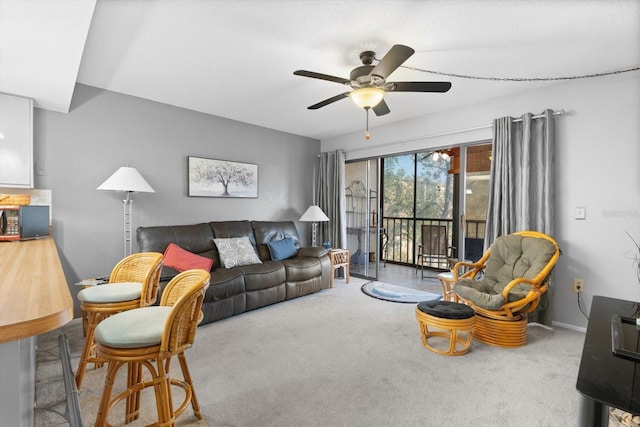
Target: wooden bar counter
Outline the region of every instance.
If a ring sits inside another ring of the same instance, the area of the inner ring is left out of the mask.
[[[37,335],[50,331],[62,326],[73,319],[73,301],[62,268],[54,240],[50,238],[19,242],[0,242],[0,417],[2,425],[23,426],[33,426],[33,407],[35,392],[35,347]]]

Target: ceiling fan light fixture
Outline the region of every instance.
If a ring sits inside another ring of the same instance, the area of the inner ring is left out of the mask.
[[[450,155],[447,152],[443,151],[434,151],[431,156],[432,157],[432,161],[436,162],[437,161],[440,159],[447,161],[450,159]]]
[[[360,88],[352,91],[349,96],[357,106],[361,108],[366,109],[374,107],[380,103],[384,99],[385,91],[379,88],[366,87],[364,88]]]

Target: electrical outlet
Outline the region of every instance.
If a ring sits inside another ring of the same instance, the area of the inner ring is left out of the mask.
[[[573,284],[573,288],[576,293],[582,292],[583,291],[584,283],[583,279],[581,279],[575,278]]]

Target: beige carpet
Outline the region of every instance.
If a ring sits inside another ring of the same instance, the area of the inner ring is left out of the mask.
[[[575,426],[579,399],[575,386],[584,337],[582,333],[558,328],[550,330],[530,325],[527,346],[517,349],[505,350],[474,342],[469,354],[457,357],[439,356],[422,348],[413,305],[382,301],[363,294],[360,288],[365,281],[353,278],[349,284],[337,279],[334,288],[199,327],[195,347],[186,352],[205,419],[198,423],[189,408],[180,419],[180,425],[239,426],[517,426]],[[81,324],[76,320],[63,329],[41,337],[38,364],[36,426],[66,425],[63,418],[49,410],[65,393],[55,372],[58,333],[64,332],[69,336],[75,369],[82,344]],[[104,368],[87,372],[80,396],[84,423],[88,426],[94,423],[104,372]],[[155,409],[150,393],[146,398],[144,420],[129,425],[141,425],[152,422]],[[122,408],[115,408],[109,421],[122,426]],[[179,373],[179,365],[175,362],[172,372]]]

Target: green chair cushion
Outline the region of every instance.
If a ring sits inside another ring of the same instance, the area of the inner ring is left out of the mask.
[[[454,292],[464,299],[472,302],[478,306],[486,309],[493,310],[500,308],[504,303],[504,299],[499,291],[498,291],[485,280],[461,279],[454,285],[453,290]]]
[[[491,247],[491,252],[486,264],[483,277],[479,280],[469,279],[463,279],[454,284],[454,292],[463,298],[468,300],[480,307],[491,310],[499,309],[503,304],[524,298],[530,291],[532,285],[524,284],[518,284],[508,293],[508,301],[505,301],[501,293],[506,285],[516,278],[521,278],[533,279],[543,270],[555,253],[555,246],[546,239],[512,234],[498,238]]]
[[[542,238],[523,236],[511,234],[497,239],[491,249],[491,253],[487,263],[484,276],[495,283],[501,283],[505,285],[515,278],[521,277],[531,279],[538,275],[541,270],[546,266],[555,253],[555,246],[547,240]]]
[[[141,298],[142,287],[142,283],[125,282],[120,283],[112,283],[101,285],[92,286],[81,290],[77,296],[80,301],[92,303],[109,303],[129,301],[139,299]]]
[[[98,324],[95,330],[94,341],[110,347],[119,348],[135,348],[148,347],[160,344],[166,321],[172,309],[172,306],[149,306],[125,311],[109,317]]]

